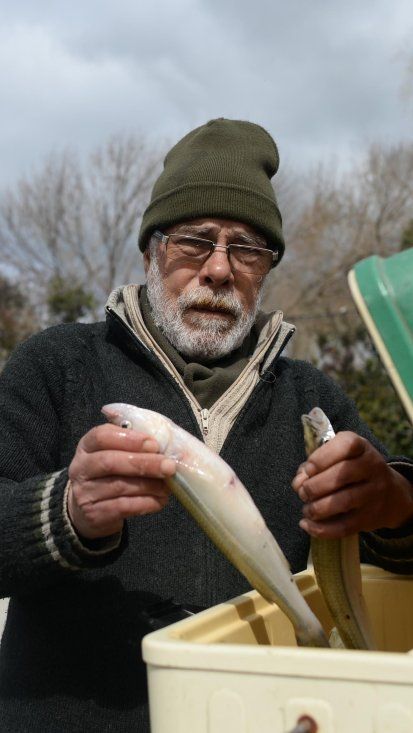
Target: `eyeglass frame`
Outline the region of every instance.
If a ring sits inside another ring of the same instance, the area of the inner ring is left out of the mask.
[[[216,249],[226,250],[227,256],[231,265],[231,261],[228,253],[229,247],[234,246],[247,249],[252,249],[263,250],[272,254],[272,263],[268,271],[268,272],[278,264],[279,252],[266,247],[256,247],[253,245],[245,245],[233,243],[229,243],[225,245],[216,243],[211,240],[202,238],[195,235],[185,234],[181,234],[178,232],[172,232],[167,235],[158,230],[154,230],[152,235],[161,241],[167,248],[168,241],[171,236],[178,235],[182,236],[183,238],[187,237],[189,239],[197,239],[201,241],[210,243],[212,247],[210,252],[202,263],[203,264],[215,253]],[[238,272],[244,272],[244,274],[255,274],[254,272],[242,271]],[[187,257],[190,262],[192,257]],[[264,273],[262,276],[269,273]]]

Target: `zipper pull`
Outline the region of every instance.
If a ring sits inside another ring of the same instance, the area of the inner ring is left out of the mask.
[[[209,430],[209,413],[208,409],[202,409],[200,413],[202,422],[202,430],[204,435],[207,435]]]

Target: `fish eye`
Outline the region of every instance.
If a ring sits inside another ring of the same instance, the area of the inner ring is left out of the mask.
[[[132,423],[131,422],[127,420],[123,420],[120,426],[123,428],[128,429],[132,427]]]

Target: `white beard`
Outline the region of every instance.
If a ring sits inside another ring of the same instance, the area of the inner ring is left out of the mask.
[[[155,323],[175,349],[184,356],[208,361],[221,358],[240,346],[252,327],[262,300],[263,288],[261,287],[254,305],[250,311],[245,311],[234,293],[229,293],[224,289],[213,291],[206,286],[198,287],[188,293],[179,295],[177,299],[173,299],[166,293],[156,254],[152,252],[147,275],[147,294]],[[188,308],[193,306],[224,309],[230,314],[228,318],[192,311],[190,315],[190,326],[184,322],[183,317]]]

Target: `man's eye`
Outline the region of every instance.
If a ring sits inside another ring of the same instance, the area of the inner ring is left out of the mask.
[[[244,261],[251,261],[260,258],[261,254],[258,248],[254,247],[250,248],[246,246],[243,246],[238,248],[234,248],[234,253],[237,258]]]
[[[195,238],[187,237],[183,237],[178,240],[179,245],[184,245],[192,246],[196,247],[202,245],[202,242]]]
[[[186,238],[182,238],[176,241],[181,252],[188,254],[195,255],[201,255],[209,251],[210,247],[209,243],[203,241],[198,239]]]

